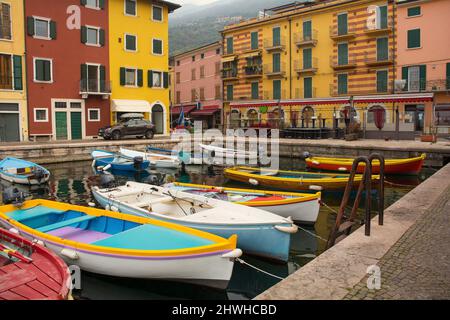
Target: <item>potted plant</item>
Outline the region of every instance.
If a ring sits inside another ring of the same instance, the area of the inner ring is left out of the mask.
[[[428,127],[426,131],[427,131],[422,134],[420,138],[422,142],[426,142],[435,143],[437,142],[437,135],[434,128],[430,127]]]
[[[348,130],[344,137],[346,141],[354,141],[359,139],[361,131],[361,127],[360,123],[356,121],[353,121],[349,124],[348,129]]]

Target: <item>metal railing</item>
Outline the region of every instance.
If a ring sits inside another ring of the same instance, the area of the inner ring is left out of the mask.
[[[390,64],[394,63],[395,51],[391,49],[384,54],[380,53],[375,50],[376,51],[367,52],[366,50],[364,60],[367,65],[379,65]]]
[[[401,90],[396,89],[396,92],[441,92],[450,91],[450,77],[445,79],[425,80],[419,80],[413,81],[413,84],[409,84],[406,80],[405,87]]]
[[[311,61],[306,61],[306,63],[302,60],[295,60],[294,63],[294,70],[298,73],[302,73],[313,72],[317,71],[318,67],[318,58],[312,58]]]
[[[280,97],[276,97],[273,92],[274,91],[264,91],[263,96],[265,101],[266,100],[274,100],[285,99],[286,97],[286,90],[281,90],[280,95]]]
[[[284,50],[286,46],[286,39],[285,37],[281,37],[278,39],[269,38],[264,40],[264,47],[267,51],[280,50]]]
[[[262,75],[263,71],[263,67],[262,64],[250,64],[252,65],[247,65],[243,67],[245,76],[253,76]]]
[[[286,72],[286,63],[281,63],[277,66],[272,65],[274,64],[268,64],[264,65],[264,74],[268,76],[284,76]]]
[[[311,95],[310,96],[306,95],[305,94],[304,88],[300,87],[295,89],[294,98],[297,99],[301,99],[316,98],[317,96],[317,88],[312,86],[310,94],[311,92]]]
[[[294,34],[294,42],[297,46],[301,47],[300,46],[312,45],[314,46],[317,44],[318,38],[318,31],[316,30],[312,30],[311,34],[304,34],[303,31]]]
[[[355,36],[356,32],[356,29],[354,25],[348,25],[346,30],[340,30],[338,29],[338,25],[337,24],[329,27],[330,37],[333,38],[338,38],[351,37]]]
[[[349,54],[347,59],[339,59],[338,56],[330,56],[330,66],[334,69],[342,69],[356,67],[356,65],[357,63],[355,54]]]
[[[238,76],[238,72],[237,69],[231,68],[233,69],[223,69],[221,75],[223,79],[236,78]]]
[[[109,81],[101,81],[97,80],[83,79],[84,80],[80,80],[80,91],[81,93],[92,94],[107,94],[111,93],[111,82]]]
[[[393,21],[393,17],[388,17],[387,20],[386,24],[380,24],[378,25],[374,24],[370,24],[370,25],[366,23],[365,25],[365,29],[364,29],[366,33],[372,33],[387,32],[393,30],[394,25]]]

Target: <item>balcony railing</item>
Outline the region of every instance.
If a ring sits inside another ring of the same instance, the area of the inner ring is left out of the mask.
[[[279,66],[275,66],[272,64],[268,64],[264,65],[264,74],[269,77],[284,77],[284,76],[286,73],[286,65],[285,63],[281,63]]]
[[[302,32],[294,34],[294,43],[299,47],[316,46],[318,37],[318,31],[316,30],[312,30],[311,34],[307,35],[306,35]]]
[[[377,35],[390,32],[393,30],[394,24],[392,18],[393,17],[389,17],[387,21],[384,25],[368,24],[365,25],[365,33],[369,34],[370,35]]]
[[[223,69],[222,72],[222,79],[226,80],[229,79],[234,79],[238,77],[238,73],[237,69]]]
[[[365,61],[366,65],[370,66],[374,66],[389,65],[394,63],[395,50],[387,50],[389,51],[385,53],[375,52],[377,51],[367,52],[365,54]]]
[[[450,77],[446,79],[437,79],[425,81],[426,80],[418,80],[411,83],[406,82],[405,87],[401,90],[396,89],[396,92],[446,92],[446,91],[450,92]]]
[[[318,66],[318,59],[316,58],[312,58],[312,60],[308,63],[305,64],[304,61],[296,60],[294,62],[294,70],[299,74],[313,74],[317,72]]]
[[[106,95],[111,94],[111,82],[109,81],[104,81],[84,79],[85,80],[80,80],[80,94],[97,95]]]
[[[339,30],[337,24],[333,26],[330,26],[330,37],[335,40],[341,40],[355,37],[356,35],[356,30],[355,26],[351,25],[348,25],[347,30]]]
[[[269,52],[277,51],[281,51],[285,50],[286,45],[286,41],[285,37],[281,37],[278,39],[265,39],[264,42],[264,48]]]
[[[338,85],[336,84],[330,84],[330,96],[338,96],[347,95],[349,94],[348,89],[348,85],[346,89],[346,90],[339,91],[338,89]]]
[[[264,91],[263,96],[265,101],[266,100],[276,100],[285,99],[286,97],[286,90],[281,90],[280,95],[279,97],[276,97],[276,95],[274,95],[273,91]]]
[[[308,92],[305,92],[304,88],[300,87],[295,89],[295,99],[301,99],[316,98],[317,96],[317,89],[316,87],[312,87],[310,92],[310,95],[308,95]]]
[[[253,64],[251,65],[247,65],[243,67],[244,71],[244,76],[247,77],[257,77],[262,76],[263,70],[263,68],[261,64]]]
[[[335,70],[339,70],[355,68],[357,65],[356,60],[356,56],[353,54],[349,54],[347,59],[341,59],[341,60],[336,56],[330,56],[330,66]]]

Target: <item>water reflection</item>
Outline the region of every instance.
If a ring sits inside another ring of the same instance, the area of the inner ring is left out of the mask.
[[[219,291],[187,284],[137,279],[121,279],[82,272],[82,290],[74,293],[77,298],[86,299],[240,299],[249,299],[253,298],[279,281],[274,278],[243,265],[236,263],[232,278],[227,291]],[[84,205],[94,200],[91,194],[91,187],[99,184],[99,175],[91,166],[91,162],[80,162],[76,163],[48,165],[47,167],[53,174],[47,186],[17,186],[21,191],[30,193],[36,198],[44,198],[73,204]],[[328,236],[335,221],[335,214],[326,208],[322,208],[319,215],[318,220],[314,227],[308,227],[302,226],[299,232],[293,236],[289,264],[278,264],[252,257],[245,256],[244,260],[263,270],[284,278],[322,253],[325,249]],[[226,181],[220,168],[214,168],[214,175],[207,171],[207,167],[195,166],[187,166],[186,172],[168,169],[162,169],[136,174],[131,174],[127,172],[114,172],[117,183],[122,184],[129,180],[148,183],[156,180],[173,181],[214,185],[221,185],[241,187],[250,187],[238,183]],[[388,184],[385,193],[386,208],[432,174],[435,170],[425,170],[417,177],[388,177]],[[337,210],[341,200],[342,192],[323,193],[323,199],[333,210]],[[304,162],[291,159],[281,159],[281,168],[289,170],[304,170]],[[0,188],[4,189],[12,185],[7,182],[1,181]],[[363,210],[360,211],[361,218]]]

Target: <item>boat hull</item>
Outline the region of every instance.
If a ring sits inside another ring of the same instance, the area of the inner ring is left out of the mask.
[[[259,209],[268,211],[283,217],[291,217],[295,221],[304,224],[314,224],[317,220],[320,209],[320,204],[318,199],[308,201],[288,204],[284,204],[273,206],[261,206],[251,205],[251,206]]]
[[[115,206],[120,212],[133,215],[155,219],[167,222],[179,224],[191,228],[214,234],[224,238],[228,238],[236,233],[238,240],[237,246],[244,251],[245,254],[251,254],[270,259],[284,262],[288,260],[291,237],[291,234],[280,231],[275,227],[280,226],[290,227],[290,225],[275,224],[255,225],[227,225],[208,223],[201,223],[186,221],[179,219],[175,219],[168,216],[156,215],[144,213],[143,211],[103,196],[94,190],[93,191],[94,199],[104,208]]]
[[[40,180],[34,179],[29,179],[25,176],[16,175],[12,175],[4,172],[0,172],[0,178],[1,178],[12,183],[27,185],[42,185],[48,182],[50,178],[50,176],[48,173],[44,178]]]
[[[133,158],[139,156],[143,157],[143,159],[149,161],[151,167],[162,168],[179,168],[181,164],[177,157],[142,152],[121,148],[120,151],[121,154],[127,157]]]
[[[134,164],[130,163],[123,164],[117,163],[114,162],[115,157],[110,157],[112,158],[99,158],[95,160],[95,164],[97,167],[102,166],[100,167],[105,167],[109,165],[111,165],[112,170],[116,170],[125,171],[135,172],[139,171],[134,166]],[[150,163],[147,161],[141,164],[140,172],[141,171],[143,171],[149,168]]]

